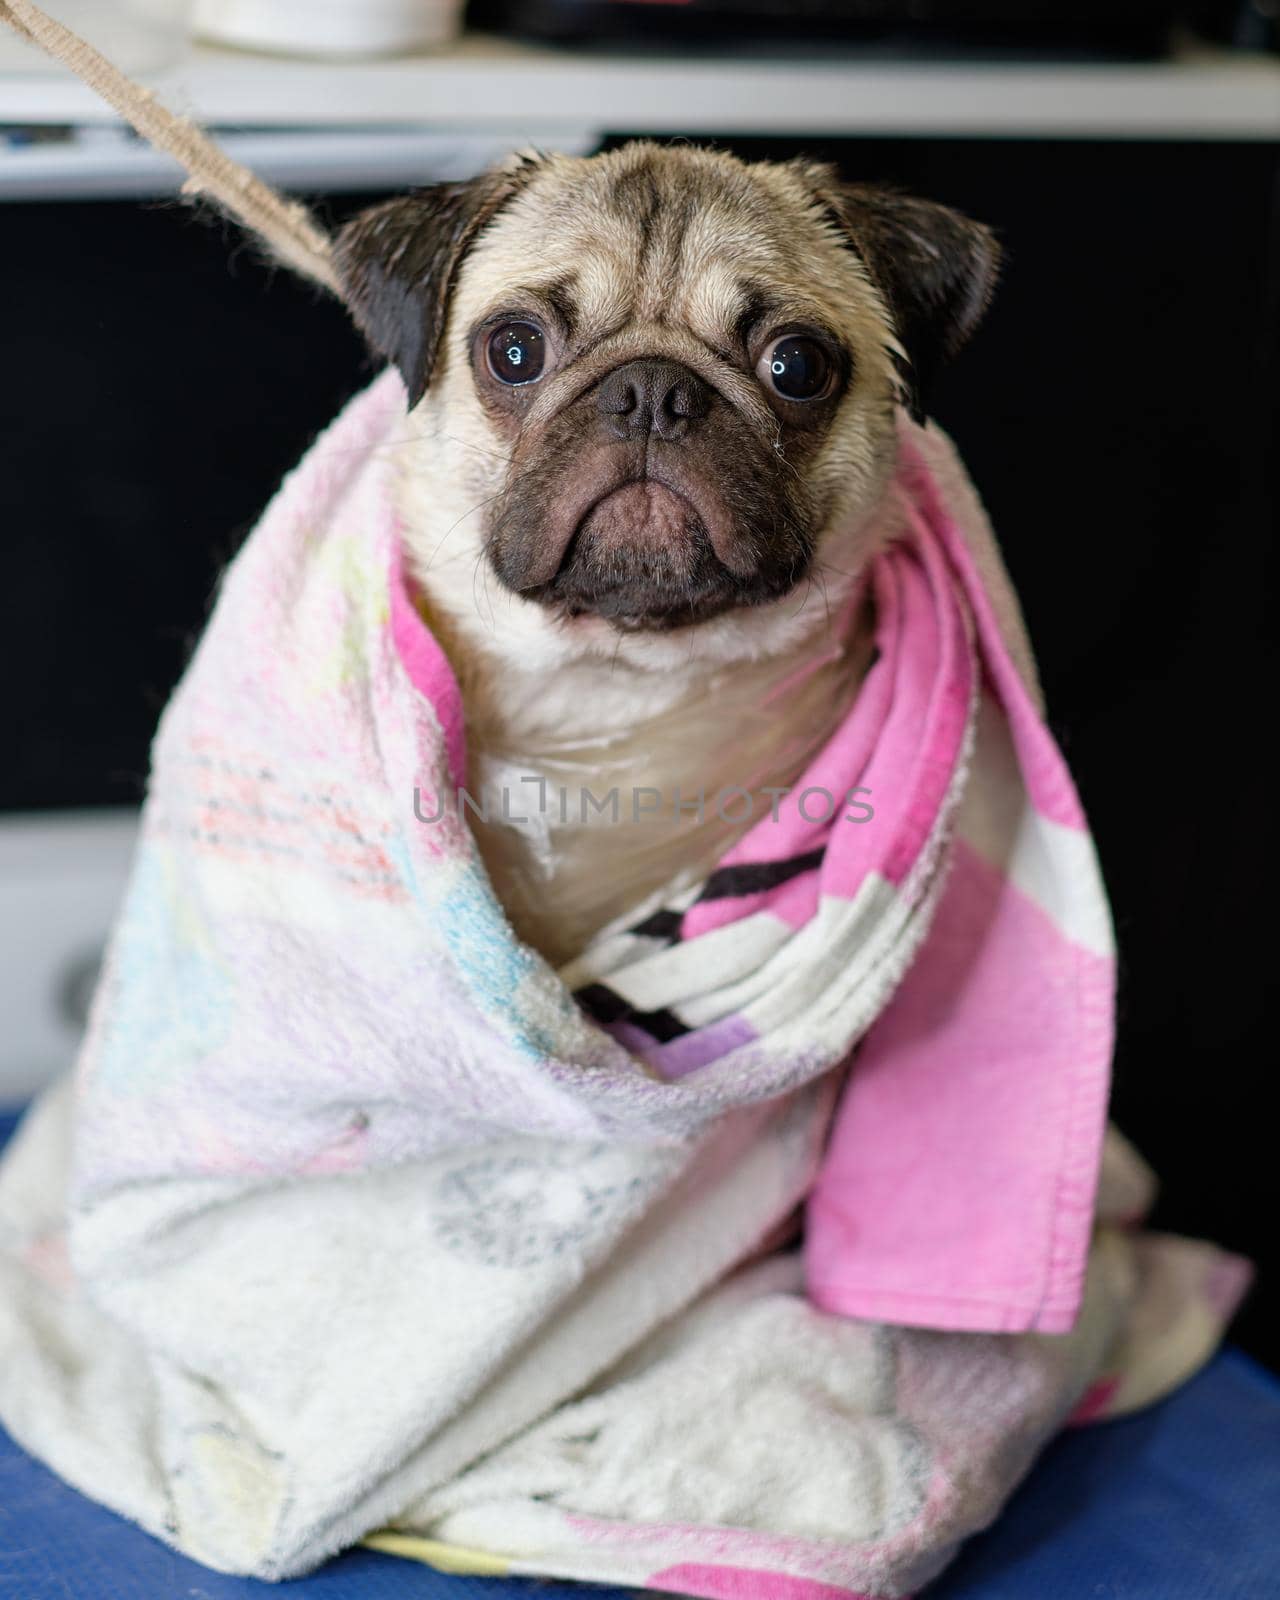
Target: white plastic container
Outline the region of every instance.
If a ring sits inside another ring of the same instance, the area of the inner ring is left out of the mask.
[[[196,0],[195,29],[204,39],[248,49],[320,57],[368,57],[408,53],[446,42],[460,32],[463,0]]]
[[[189,41],[192,0],[40,0],[43,10],[86,39],[126,73],[146,75],[180,60]],[[0,24],[0,73],[65,73],[66,69],[50,60],[43,52],[22,42],[10,28]]]

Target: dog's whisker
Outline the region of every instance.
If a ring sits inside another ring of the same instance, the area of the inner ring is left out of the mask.
[[[823,600],[826,617],[826,627],[829,632],[832,625],[832,616],[829,593],[822,567],[818,566],[812,570],[810,577],[810,584],[817,583]]]
[[[442,432],[439,437],[461,445],[464,447],[485,455],[491,456],[509,465],[513,459],[511,455],[479,445],[455,435]]]
[[[502,490],[484,499],[457,518],[451,525],[432,550],[431,554],[422,569],[423,572],[429,571],[437,556],[450,536],[470,517],[487,506],[500,497]],[[481,555],[486,553],[482,548]]]
[[[806,575],[804,594],[800,604],[792,614],[792,620],[800,616],[803,612],[813,591],[814,583],[812,573]]]
[[[692,628],[690,631],[689,648],[686,660],[686,669],[693,661],[696,648],[696,633]]]
[[[326,454],[336,458],[355,456],[365,459],[377,457],[381,452],[392,448],[409,445],[421,442],[417,435],[404,437],[383,439],[372,445],[357,445],[348,447],[326,446]]]
[[[472,600],[477,617],[482,617],[481,607],[477,595],[477,582],[480,581],[489,611],[488,630],[490,634],[496,636],[496,617],[487,591],[487,564],[485,560],[485,552],[480,550],[473,565],[472,582]]]
[[[491,631],[496,635],[497,631],[496,613],[489,585],[489,578],[492,571],[487,559],[482,566],[482,590],[489,610]]]

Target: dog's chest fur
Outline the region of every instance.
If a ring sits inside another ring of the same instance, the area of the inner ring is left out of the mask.
[[[446,561],[418,567],[422,610],[451,657],[462,693],[467,727],[467,815],[496,893],[519,935],[557,966],[572,960],[602,928],[643,916],[653,901],[678,895],[701,881],[752,824],[773,815],[777,789],[791,787],[852,705],[871,659],[871,616],[868,608],[837,638],[838,605],[847,610],[847,588],[834,597],[815,590],[794,602],[797,615],[782,648],[748,661],[694,656],[663,668],[618,655],[545,658],[536,650],[521,664],[495,636],[507,609],[499,599],[496,614],[473,602],[470,578]],[[884,506],[875,543],[889,537],[891,507]]]
[[[685,683],[608,683],[609,669],[595,666],[576,684],[509,685],[507,710],[474,696],[469,729],[469,786],[486,814],[470,821],[497,894],[519,935],[557,965],[573,959],[604,926],[636,920],[655,898],[680,894],[702,880],[753,821],[770,815],[773,802],[764,790],[791,787],[852,701],[867,663],[866,639],[860,636],[838,654],[816,648],[805,661],[766,662],[694,675]],[[564,713],[554,728],[540,718],[521,722],[519,706],[532,688],[546,711],[558,705]]]

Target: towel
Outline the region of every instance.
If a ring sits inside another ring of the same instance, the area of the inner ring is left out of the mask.
[[[1042,717],[1017,613],[980,508],[946,439],[904,421],[893,495],[903,532],[872,564],[858,601],[874,606],[877,656],[851,711],[805,773],[695,889],[655,901],[558,973],[515,937],[489,885],[462,809],[418,803],[466,782],[465,730],[456,682],[407,585],[388,454],[406,399],[394,373],[356,399],[293,473],[225,576],[215,613],[158,730],[139,849],[74,1076],[33,1107],[0,1172],[0,1420],[69,1481],[211,1567],[280,1580],[361,1539],[457,1567],[589,1578],[710,1596],[903,1596],[930,1578],[968,1532],[988,1522],[1055,1427],[1151,1399],[1205,1359],[1242,1283],[1240,1265],[1206,1247],[1136,1233],[1150,1182],[1119,1140],[1104,1143],[1114,964],[1105,898],[1078,800]],[[806,1207],[802,1248],[788,1225]]]

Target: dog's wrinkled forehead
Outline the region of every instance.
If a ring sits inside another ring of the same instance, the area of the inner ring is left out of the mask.
[[[723,341],[757,298],[811,299],[811,309],[835,321],[847,316],[858,289],[866,312],[883,311],[876,292],[854,257],[842,252],[811,193],[778,169],[718,160],[704,152],[629,147],[597,161],[547,166],[487,229],[460,278],[462,321],[487,302],[525,284],[551,291],[583,326],[598,328],[630,323],[686,326],[703,339]]]

